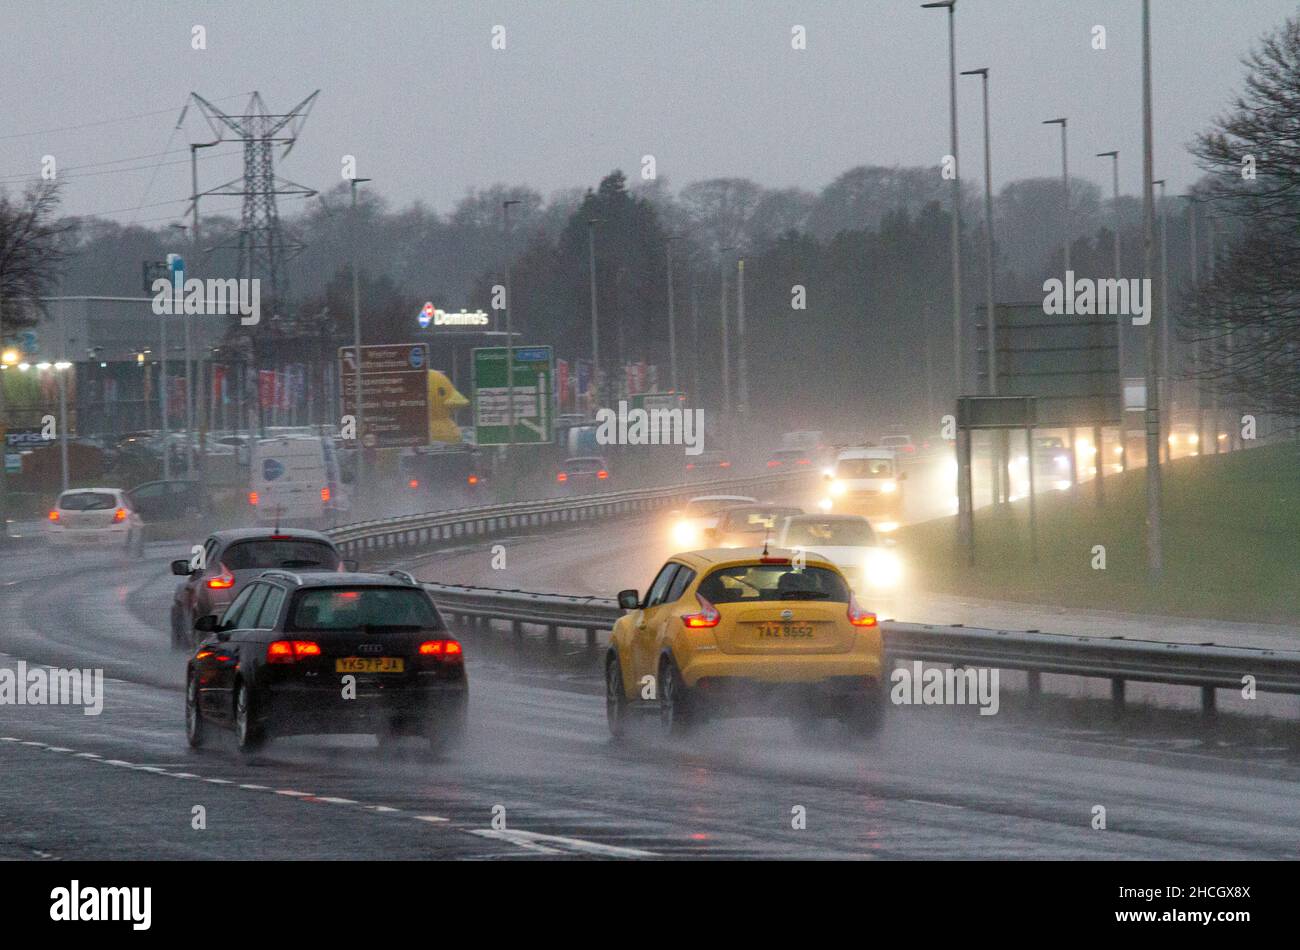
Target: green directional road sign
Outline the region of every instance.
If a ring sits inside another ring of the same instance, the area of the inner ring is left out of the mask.
[[[483,446],[516,443],[548,443],[553,441],[553,354],[551,346],[520,346],[513,349],[514,419],[514,439],[510,438],[508,422],[508,385],[505,347],[477,348],[473,349],[473,403],[477,445]]]

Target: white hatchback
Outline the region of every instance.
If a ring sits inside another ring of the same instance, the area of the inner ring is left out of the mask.
[[[130,554],[138,555],[143,552],[144,524],[123,490],[115,488],[82,488],[62,492],[48,515],[46,534],[51,545],[62,547],[82,546],[95,547],[118,547]]]

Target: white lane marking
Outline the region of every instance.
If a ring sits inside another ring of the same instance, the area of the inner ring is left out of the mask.
[[[250,790],[265,791],[270,790],[268,786],[253,784],[241,784],[237,787],[244,789]]]
[[[354,800],[338,797],[328,797],[320,796],[314,800],[333,804],[350,805],[354,805],[359,804]]]
[[[47,746],[47,751],[63,753],[71,752],[72,750],[68,748],[64,747]]]
[[[471,833],[485,837],[501,839],[530,850],[540,850],[550,853],[559,853],[564,850],[610,857],[620,857],[635,858],[657,856],[652,852],[640,849],[603,844],[582,839],[514,829],[470,829]]]
[[[203,781],[214,784],[229,785],[234,783],[230,780],[219,778],[204,778]]]
[[[431,823],[446,823],[450,821],[448,818],[428,815],[419,815],[414,816],[416,820]]]
[[[380,805],[362,805],[363,808],[379,813],[396,813],[401,810],[392,807]]]
[[[905,802],[949,809],[954,810],[965,810],[965,806],[955,805],[924,800],[908,799],[904,799]]]
[[[312,797],[314,793],[285,789],[275,790],[275,794],[292,797]]]
[[[177,778],[190,779],[200,778],[201,777],[193,773],[183,772],[166,772],[167,775]]]

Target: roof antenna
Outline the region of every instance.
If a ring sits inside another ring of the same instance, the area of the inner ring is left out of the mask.
[[[768,543],[771,529],[771,525],[765,525],[765,531],[764,544],[762,554],[765,557],[769,555],[768,547]]]

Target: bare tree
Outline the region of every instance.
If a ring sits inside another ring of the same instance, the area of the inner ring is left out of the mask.
[[[1243,406],[1300,420],[1300,148],[1300,19],[1290,19],[1243,60],[1249,71],[1245,89],[1223,115],[1190,146],[1208,177],[1198,186],[1198,199],[1220,235],[1225,235],[1210,274],[1201,282],[1183,325],[1183,336],[1197,343],[1202,357],[1196,374],[1206,386]]]

